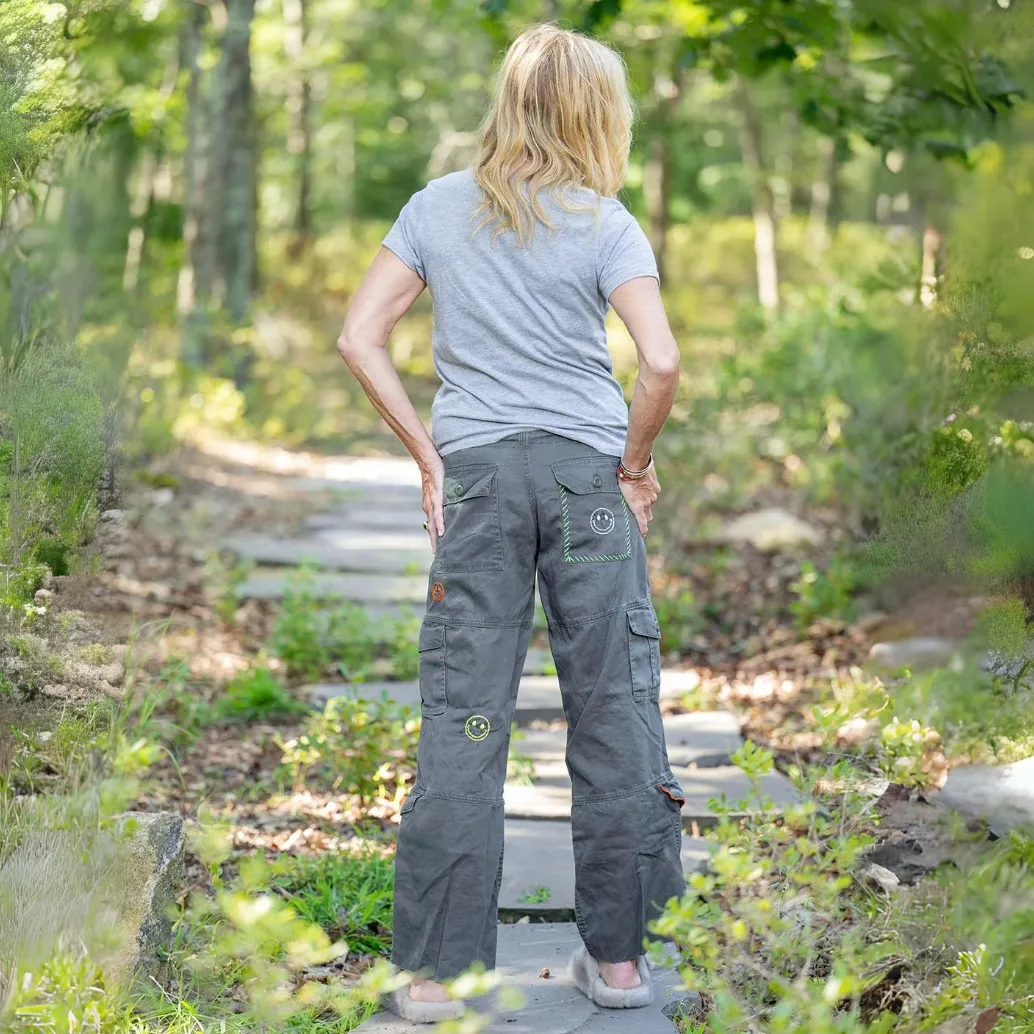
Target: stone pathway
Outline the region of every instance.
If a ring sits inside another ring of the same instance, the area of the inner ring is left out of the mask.
[[[574,868],[570,822],[570,784],[564,760],[566,734],[561,694],[548,649],[529,650],[513,719],[521,731],[512,748],[530,762],[534,773],[530,785],[506,785],[506,845],[500,903],[500,939],[499,966],[508,981],[524,989],[529,1004],[518,1013],[494,1018],[484,1030],[552,1034],[578,1030],[587,1034],[671,1034],[674,1025],[661,1012],[680,979],[671,971],[657,973],[658,992],[653,1008],[622,1013],[601,1012],[567,983],[566,965],[579,937],[573,923],[544,921],[572,919],[574,907]],[[315,568],[309,591],[357,601],[376,614],[423,611],[430,554],[421,525],[419,484],[415,467],[406,461],[359,461],[355,467],[342,466],[341,480],[306,479],[305,487],[339,494],[336,507],[306,520],[293,540],[255,534],[227,540],[223,546],[255,564],[241,596],[279,599],[291,587],[294,565],[309,561]],[[687,794],[683,862],[686,873],[706,870],[710,843],[695,834],[717,821],[707,803],[713,796],[733,801],[750,796],[749,783],[729,759],[742,742],[737,721],[730,712],[669,715],[664,724],[672,766]],[[368,698],[386,697],[418,710],[420,689],[413,680],[362,684],[320,684],[309,687],[309,699],[318,709],[334,696],[355,693]],[[678,698],[699,684],[694,672],[663,670],[661,680],[661,698]],[[792,787],[781,775],[765,780],[766,792],[781,804],[792,799]],[[389,1032],[413,1029],[382,1013],[363,1025],[362,1030]],[[491,1003],[476,1002],[474,1009],[487,1012]]]
[[[579,940],[574,923],[532,923],[500,926],[497,967],[508,985],[518,987],[523,993],[526,1005],[518,1011],[495,1013],[493,994],[469,1003],[474,1012],[492,1015],[491,1022],[477,1029],[484,1034],[590,1034],[673,1034],[675,1027],[663,1011],[688,993],[678,990],[682,981],[673,969],[653,970],[654,1002],[650,1007],[636,1010],[600,1010],[573,987],[567,976],[567,963]],[[412,1034],[415,1026],[382,1011],[359,1027],[359,1031],[380,1034]]]

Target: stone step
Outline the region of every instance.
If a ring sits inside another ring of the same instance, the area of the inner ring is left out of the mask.
[[[727,711],[695,712],[668,716],[664,718],[665,739],[671,764],[679,766],[694,766],[705,768],[730,765],[730,757],[742,743],[738,721],[732,713]],[[566,728],[552,729],[526,729],[510,748],[538,762],[564,761],[567,737]]]
[[[571,810],[571,785],[565,763],[556,761],[536,763],[533,786],[507,783],[504,793],[506,815],[510,819],[569,821]],[[751,786],[745,774],[734,765],[715,768],[693,768],[672,765],[672,769],[687,797],[682,813],[684,826],[705,828],[717,822],[708,805],[709,799],[723,797],[730,802],[753,796]],[[797,800],[792,784],[781,774],[774,773],[762,779],[762,791],[781,808]],[[756,809],[748,807],[748,812]]]
[[[574,862],[571,828],[568,823],[507,819],[505,826],[505,841],[503,875],[499,901],[500,912],[558,919],[573,917],[574,901]],[[706,871],[713,842],[684,835],[682,852],[683,868],[687,875]]]
[[[632,1010],[601,1010],[574,988],[568,974],[568,962],[579,942],[579,934],[574,923],[500,924],[497,955],[497,970],[506,986],[519,988],[526,1002],[519,1010],[495,1013],[493,994],[468,1002],[471,1011],[493,1017],[485,1025],[475,1028],[482,1034],[597,1034],[673,1034],[675,1027],[663,1012],[683,983],[674,968],[653,970],[654,1000],[650,1007]],[[410,1023],[382,1010],[356,1028],[362,1034],[411,1034],[415,1027]]]
[[[306,590],[317,598],[335,597],[363,604],[411,604],[416,613],[423,613],[427,592],[427,579],[421,576],[368,575],[314,572],[305,579]],[[251,573],[238,593],[239,599],[280,599],[298,587],[298,573],[290,569],[266,569],[258,568]]]
[[[387,546],[373,545],[378,536],[374,533],[329,531],[304,538],[293,539],[261,535],[243,536],[227,539],[222,547],[240,558],[260,565],[295,567],[303,564],[330,571],[379,573],[393,575],[427,575],[433,558],[426,534],[409,536],[400,534],[380,536],[417,544],[415,548],[404,549],[395,544]],[[351,539],[355,544],[341,545]]]
[[[957,767],[951,770],[944,786],[940,791],[924,791],[924,796],[932,801],[957,811],[969,817],[983,820],[997,836],[1005,836],[1011,830],[1027,827],[1034,828],[1034,756],[1005,766],[974,765]]]
[[[521,680],[514,719],[521,726],[537,720],[551,721],[565,718],[558,679],[555,675],[526,675]],[[358,688],[345,683],[326,683],[309,686],[307,691],[310,702],[315,709],[322,709],[328,699],[357,692],[368,699],[378,699],[383,693],[396,703],[418,709],[420,705],[419,683],[415,681],[363,683]],[[698,684],[699,678],[694,671],[661,670],[661,698],[677,699]]]
[[[383,488],[387,490],[398,489],[411,492],[419,489],[421,482],[419,469],[410,456],[361,456],[341,455],[318,458],[319,476],[298,474],[297,480],[312,483],[313,488]]]
[[[300,477],[288,481],[289,486],[297,491],[310,492],[328,492],[333,494],[339,504],[354,502],[387,507],[399,505],[409,507],[421,505],[422,491],[419,483],[409,484],[366,482],[353,478],[339,479],[324,477]]]
[[[306,533],[340,528],[411,532],[423,532],[422,526],[425,516],[420,506],[412,503],[401,503],[387,505],[357,500],[345,503],[331,510],[308,517],[301,523],[301,530]]]

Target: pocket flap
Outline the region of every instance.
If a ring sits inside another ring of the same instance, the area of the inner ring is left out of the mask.
[[[572,494],[583,495],[605,492],[615,493],[619,491],[615,464],[609,462],[566,466],[562,463],[554,465],[551,468],[557,482]]]
[[[473,499],[489,496],[497,468],[478,467],[478,468],[461,468],[446,474],[444,486],[444,496],[443,505],[447,506]]]
[[[657,618],[652,608],[645,608],[627,611],[627,615],[630,631],[637,635],[659,640],[661,635]]]
[[[421,628],[419,635],[418,652],[423,652],[438,649],[444,647],[446,630],[444,625],[426,625]]]
[[[658,788],[673,802],[681,809],[685,804],[686,800],[686,796],[685,792],[678,783],[673,776],[668,776],[658,784]]]

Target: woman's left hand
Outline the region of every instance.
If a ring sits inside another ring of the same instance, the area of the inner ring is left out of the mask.
[[[445,530],[443,506],[444,494],[444,464],[440,456],[436,454],[433,459],[421,465],[422,487],[423,494],[422,507],[427,519],[425,524],[430,540],[432,551],[436,552],[439,538],[444,535]]]

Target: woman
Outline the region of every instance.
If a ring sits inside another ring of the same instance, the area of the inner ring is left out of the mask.
[[[680,853],[682,794],[669,769],[659,708],[659,629],[650,598],[644,541],[659,491],[650,449],[670,410],[678,379],[679,353],[661,304],[655,260],[641,228],[615,197],[626,173],[633,113],[622,59],[598,42],[548,24],[521,34],[507,53],[474,168],[432,182],[407,202],[350,306],[339,341],[340,352],[373,403],[419,464],[433,561],[419,649],[422,720],[416,785],[403,806],[396,866],[393,962],[415,979],[391,1004],[404,1018],[431,1022],[463,1012],[443,984],[477,961],[493,968],[503,847],[503,791],[510,726],[534,614],[536,570],[569,727],[567,761],[572,782],[577,922],[585,946],[571,962],[576,984],[602,1007],[633,1007],[650,1002],[649,973],[641,954],[647,923],[670,897],[684,892]],[[385,350],[389,332],[427,286],[434,301],[433,353],[441,384],[432,408],[432,441],[407,396]],[[636,343],[640,366],[630,412],[611,370],[604,325],[609,302]]]

